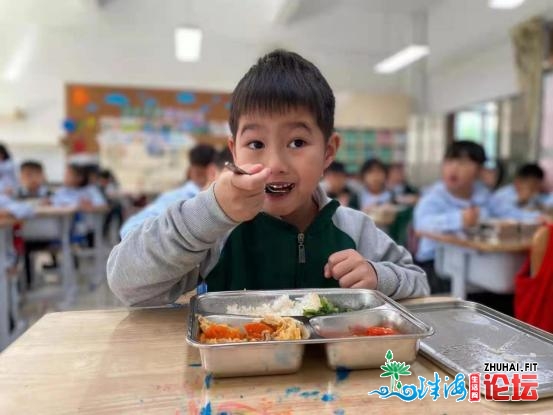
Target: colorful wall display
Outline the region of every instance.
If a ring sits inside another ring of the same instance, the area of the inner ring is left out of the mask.
[[[159,191],[173,186],[184,179],[188,151],[194,144],[204,142],[220,148],[225,145],[229,132],[228,121],[230,94],[192,91],[188,90],[172,90],[68,84],[66,88],[66,118],[61,122],[65,133],[64,144],[69,155],[81,153],[99,153],[102,165],[113,170],[118,177],[124,189],[131,191]]]

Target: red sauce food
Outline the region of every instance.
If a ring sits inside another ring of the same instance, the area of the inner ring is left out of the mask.
[[[368,327],[361,327],[351,327],[350,330],[351,335],[356,336],[373,336],[392,335],[396,335],[401,333],[393,328],[378,326]]]

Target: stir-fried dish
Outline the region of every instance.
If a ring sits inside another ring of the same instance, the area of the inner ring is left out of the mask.
[[[216,323],[203,316],[198,317],[200,328],[200,342],[212,344],[217,343],[269,341],[278,340],[300,340],[306,338],[307,336],[300,322],[290,317],[266,316],[261,319],[247,323],[238,327],[234,327],[227,324]]]

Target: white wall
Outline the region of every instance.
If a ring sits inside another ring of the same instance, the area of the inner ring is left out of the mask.
[[[384,95],[372,94],[350,93],[338,93],[336,96],[336,105],[335,126],[339,128],[356,128],[379,129],[406,129],[408,120],[411,110],[411,100],[408,96],[400,94],[388,94]]]
[[[446,112],[486,100],[512,95],[519,92],[509,34],[510,29],[523,21],[536,15],[542,15],[550,18],[553,14],[553,2],[549,0],[528,0],[519,8],[512,10],[492,10],[487,5],[487,1],[460,0],[445,0],[429,10],[428,19],[428,39],[431,51],[428,61],[428,95],[430,112]]]
[[[508,42],[501,42],[488,49],[456,58],[456,60],[442,65],[436,68],[430,68],[428,74],[429,96],[429,112],[434,113],[443,113],[452,111],[471,104],[475,104],[484,101],[516,94],[519,90],[513,60],[513,54],[511,46]]]

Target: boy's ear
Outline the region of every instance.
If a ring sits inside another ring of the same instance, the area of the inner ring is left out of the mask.
[[[325,157],[324,164],[325,169],[334,161],[339,148],[341,143],[341,138],[338,133],[333,133],[329,139],[326,145]]]
[[[227,145],[231,153],[234,160],[236,160],[235,149],[235,141],[232,136],[229,136],[227,140]]]

